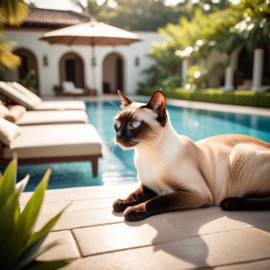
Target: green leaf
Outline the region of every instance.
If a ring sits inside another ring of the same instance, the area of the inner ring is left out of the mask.
[[[59,219],[63,213],[71,204],[70,202],[68,205],[64,207],[61,211],[46,223],[40,230],[36,232],[29,238],[29,242],[35,241],[41,237],[45,234],[47,234],[53,227]],[[28,246],[28,243],[27,244]]]
[[[24,248],[24,246],[27,241],[28,237],[30,237],[32,233],[33,228],[38,216],[43,200],[45,191],[47,187],[48,182],[50,173],[50,169],[48,169],[44,176],[42,180],[29,200],[21,214],[19,215],[18,222],[16,223],[7,243],[6,244],[6,250],[8,251],[14,249],[14,251],[9,256],[10,261],[15,261],[18,259]]]
[[[42,179],[38,186],[29,200],[26,205],[20,216],[17,233],[18,233],[17,238],[21,239],[21,243],[25,242],[27,237],[31,232],[32,231],[35,224],[43,202],[45,191],[47,187],[49,179],[51,173],[51,169],[48,169]]]
[[[29,266],[28,265],[27,270],[52,270],[61,268],[69,264],[72,260],[57,260],[55,261],[36,261]]]
[[[23,179],[19,182],[17,183],[15,187],[16,187],[16,192],[19,194],[23,192],[26,186],[27,185],[30,178],[30,175],[26,175],[24,179]]]
[[[0,231],[0,261],[2,262],[6,257],[8,255],[12,252],[12,248],[9,248],[9,245],[5,244],[10,240],[10,236],[16,225],[19,213],[19,194],[18,194],[14,192],[7,200],[5,204],[0,207],[1,226]]]
[[[47,236],[48,235],[44,235],[44,236],[34,243],[24,252],[22,252],[16,263],[15,262],[16,268],[13,270],[18,269],[28,268],[29,264],[31,264],[31,262],[35,261],[35,259],[43,253],[45,252],[56,245],[59,242],[55,241],[54,241],[48,244],[41,247],[40,248],[41,245],[44,241]]]
[[[17,177],[17,157],[15,156],[11,162],[10,162],[5,171],[3,176],[2,177],[0,183],[0,204],[5,204],[6,200],[11,196],[14,191]]]
[[[47,250],[42,247],[41,248],[41,250],[39,250],[42,244],[45,239],[52,228],[56,223],[59,219],[64,211],[68,208],[70,204],[68,204],[65,208],[46,223],[42,228],[42,229],[36,232],[29,237],[27,242],[25,246],[25,250],[22,252],[21,259],[25,261],[24,262],[24,263],[28,263],[30,261],[24,260],[25,257],[29,260],[36,258],[39,255]]]
[[[0,174],[0,244],[0,255],[1,269],[57,269],[66,265],[71,261],[69,260],[61,260],[49,262],[36,261],[36,259],[39,255],[56,245],[58,242],[53,242],[46,245],[42,245],[50,231],[68,206],[64,208],[61,212],[57,214],[52,218],[38,231],[33,234],[33,229],[39,214],[41,208],[48,183],[51,171],[49,168],[40,183],[22,211],[20,213],[20,208],[19,197],[25,188],[29,180],[29,175],[28,175],[16,185],[17,169],[17,158],[15,156],[6,169],[3,175]]]

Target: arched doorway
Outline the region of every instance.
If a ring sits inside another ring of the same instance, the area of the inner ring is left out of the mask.
[[[80,56],[75,53],[68,53],[64,55],[63,55],[61,59],[60,60],[60,79],[61,83],[64,81],[72,81],[76,87],[80,88],[84,88],[84,66],[83,61]]]
[[[118,89],[119,90],[124,91],[124,75],[123,77],[124,69],[124,65],[123,60],[120,54],[116,53],[111,53],[106,56],[103,62],[103,93],[116,93]]]
[[[13,53],[19,56],[21,60],[20,66],[15,70],[9,70],[6,74],[5,79],[8,81],[16,81],[23,84],[26,87],[32,91],[37,94],[39,94],[39,86],[38,73],[38,69],[37,60],[35,56],[30,50],[23,48],[18,48],[13,51]]]

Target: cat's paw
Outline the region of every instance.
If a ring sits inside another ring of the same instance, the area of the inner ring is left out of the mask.
[[[116,212],[123,212],[128,206],[124,200],[118,199],[113,203],[113,210]]]
[[[145,206],[144,204],[140,204],[140,205],[129,207],[126,210],[124,214],[125,220],[128,221],[139,221],[144,219],[148,217],[149,216],[145,208]]]

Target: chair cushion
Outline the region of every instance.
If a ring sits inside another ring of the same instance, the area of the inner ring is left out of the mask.
[[[10,82],[11,86],[20,92],[25,95],[31,100],[35,103],[41,103],[42,101],[42,99],[34,93],[22,85],[16,82]]]
[[[17,125],[10,122],[2,118],[0,118],[0,141],[4,144],[8,146],[12,143],[13,140],[21,134],[21,129]]]
[[[86,106],[84,102],[79,100],[60,100],[58,101],[43,101],[42,103],[38,104],[34,107],[34,110],[42,111],[49,110],[81,110],[86,111]]]
[[[15,89],[11,86],[6,83],[7,82],[0,81],[0,94],[1,94],[10,99],[15,103],[19,104],[25,107],[29,110],[33,110],[38,103],[39,102],[33,102],[35,101],[31,100],[25,95]]]
[[[9,110],[6,106],[1,103],[3,102],[0,102],[0,117],[4,118],[5,116],[9,111]]]
[[[18,153],[18,158],[29,159],[38,158],[61,157],[72,157],[81,156],[100,155],[102,152],[102,140],[95,128],[89,124],[64,124],[60,125],[47,125],[25,126],[21,126],[22,134],[12,141],[9,148],[3,148],[3,158],[11,158],[14,152]]]
[[[25,114],[26,110],[26,108],[20,105],[15,105],[14,107],[13,105],[7,113],[6,112],[5,119],[11,122],[15,123]]]
[[[27,111],[21,118],[16,121],[16,124],[20,126],[33,125],[55,124],[62,124],[89,123],[89,120],[87,115],[85,111],[79,110],[65,110],[61,111]]]

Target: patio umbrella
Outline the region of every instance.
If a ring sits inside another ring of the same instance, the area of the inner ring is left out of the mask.
[[[95,46],[107,46],[128,45],[142,40],[137,35],[128,31],[115,27],[109,25],[101,22],[96,21],[95,19],[92,19],[88,22],[79,24],[63,28],[45,33],[40,39],[48,42],[51,44],[79,45],[90,45],[92,48],[92,59],[93,73],[95,73]],[[95,74],[93,74],[93,84],[95,89]]]

